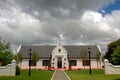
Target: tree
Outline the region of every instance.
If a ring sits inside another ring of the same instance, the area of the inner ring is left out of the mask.
[[[111,63],[112,61],[112,55],[114,51],[120,44],[120,39],[117,40],[112,42],[108,44],[107,51],[104,56],[104,58],[107,58]]]
[[[33,59],[36,63],[39,59],[39,56],[37,52],[35,50],[32,54],[32,61]]]
[[[80,59],[85,60],[83,59],[87,59],[88,52],[86,51],[88,50],[81,50],[80,55]]]
[[[98,67],[98,61],[100,64],[101,67],[100,55],[101,56],[100,52],[96,52],[97,64],[97,69]]]
[[[81,50],[80,55],[80,59],[83,61],[87,59],[88,52],[86,51],[88,50]],[[85,65],[84,68],[85,70]]]
[[[20,67],[21,67],[21,63],[23,59],[23,57],[22,53],[17,53],[17,55],[15,55],[15,59],[18,64],[20,63]]]
[[[13,58],[13,53],[11,48],[10,47],[10,43],[3,40],[2,39],[1,37],[0,39],[0,65],[3,66],[8,64],[11,63],[11,62]]]
[[[120,46],[118,46],[114,51],[112,55],[112,60],[111,60],[114,65],[120,65]]]

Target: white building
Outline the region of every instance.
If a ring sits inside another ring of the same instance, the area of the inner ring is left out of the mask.
[[[23,62],[21,64],[21,68],[24,69],[28,69],[29,67],[29,54],[28,50],[31,49],[32,49],[32,52],[36,51],[39,55],[39,61],[38,61],[36,66],[34,68],[34,66],[31,68],[40,69],[67,69],[65,70],[72,69],[80,69],[89,68],[89,57],[91,58],[91,68],[99,68],[100,70],[101,66],[101,61],[100,57],[101,55],[101,51],[99,47],[100,46],[95,45],[91,46],[74,46],[64,45],[58,44],[60,45],[52,46],[22,46],[24,45],[20,46],[20,47],[18,52],[22,54],[23,56]],[[90,49],[90,56],[89,56],[88,49]]]

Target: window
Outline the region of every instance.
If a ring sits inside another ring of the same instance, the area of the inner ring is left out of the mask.
[[[61,52],[61,49],[58,49],[58,52]]]
[[[83,60],[82,63],[83,66],[89,66],[90,65],[89,60]]]
[[[43,60],[42,63],[43,66],[49,66],[50,64],[50,60]]]
[[[36,61],[32,60],[29,60],[29,66],[36,66]]]
[[[66,58],[64,58],[64,61],[66,61]]]
[[[74,60],[70,60],[69,64],[70,62],[70,66],[76,66],[77,65],[76,62],[78,61]]]

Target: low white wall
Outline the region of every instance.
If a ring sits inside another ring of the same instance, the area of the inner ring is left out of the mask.
[[[120,74],[120,64],[119,66],[115,66],[110,63],[109,62],[106,58],[104,61],[104,64],[105,74]]]
[[[14,60],[10,63],[12,64],[7,64],[9,65],[5,66],[0,67],[0,76],[15,76],[16,74],[16,61]]]

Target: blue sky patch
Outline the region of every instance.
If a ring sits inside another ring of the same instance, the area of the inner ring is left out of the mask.
[[[111,14],[112,11],[116,10],[120,10],[120,0],[115,0],[115,2],[114,3],[110,3],[110,4],[100,9],[99,12],[104,16],[107,14]]]

